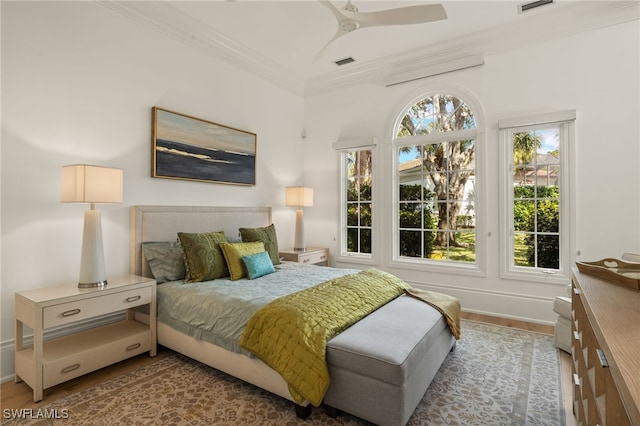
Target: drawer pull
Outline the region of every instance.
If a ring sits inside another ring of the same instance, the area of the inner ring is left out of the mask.
[[[608,362],[604,353],[601,349],[596,349],[596,353],[599,359],[600,363],[603,368],[609,367],[609,366]]]
[[[307,258],[302,260],[304,261],[301,263],[307,263],[311,260]]]
[[[131,345],[126,348],[126,351],[131,351],[136,349],[140,347],[141,345],[140,343],[136,343]]]
[[[63,312],[61,315],[63,317],[67,317],[75,315],[80,313],[81,311],[81,309],[77,308],[75,309]]]
[[[134,302],[141,299],[141,296],[139,295],[135,296],[129,297],[126,299],[126,302],[130,302],[128,303]]]
[[[78,363],[77,363],[70,366],[66,367],[61,370],[61,373],[65,374],[71,372],[80,368],[80,364]]]
[[[326,259],[326,255],[322,255],[320,258],[321,260],[325,260]]]
[[[578,331],[574,331],[573,333],[574,335],[574,339],[578,341],[580,341],[580,335]]]
[[[573,377],[574,385],[579,386],[580,386],[580,376],[579,378],[578,374],[573,374]]]

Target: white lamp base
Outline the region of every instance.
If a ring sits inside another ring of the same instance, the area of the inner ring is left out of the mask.
[[[101,227],[101,218],[100,211],[92,209],[84,212],[84,222],[83,239],[80,272],[80,277],[78,287],[83,288],[87,288],[102,287],[107,285]]]
[[[294,250],[303,252],[306,251],[304,228],[303,210],[299,207],[296,211],[295,237]]]

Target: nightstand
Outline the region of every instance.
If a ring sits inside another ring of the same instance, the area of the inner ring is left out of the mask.
[[[33,389],[33,398],[36,403],[43,399],[43,390],[50,387],[128,358],[148,351],[151,357],[156,355],[156,280],[134,275],[109,277],[107,287],[82,289],[75,283],[17,292],[15,298],[15,382],[23,381]],[[54,328],[69,327],[81,321],[126,310],[126,318],[121,321],[69,334],[44,341],[44,330]],[[149,305],[149,325],[134,320],[132,308],[143,305]],[[22,331],[24,324],[33,330],[33,343],[26,347]]]
[[[329,266],[329,248],[308,247],[306,251],[298,251],[291,249],[283,250],[279,252],[280,257],[287,261],[324,266]]]

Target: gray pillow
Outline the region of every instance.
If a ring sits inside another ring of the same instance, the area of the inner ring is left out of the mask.
[[[157,283],[160,284],[169,281],[183,280],[185,276],[185,270],[183,250],[178,240],[174,241],[156,242],[142,242],[142,248],[143,254],[147,260],[152,273]]]

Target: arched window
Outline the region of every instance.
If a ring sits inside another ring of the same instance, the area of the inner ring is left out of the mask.
[[[476,250],[478,237],[476,231],[477,210],[476,205],[476,166],[477,132],[475,115],[469,105],[459,97],[446,93],[437,93],[424,96],[404,110],[397,120],[394,132],[395,170],[395,217],[394,260],[433,263],[477,264]]]

